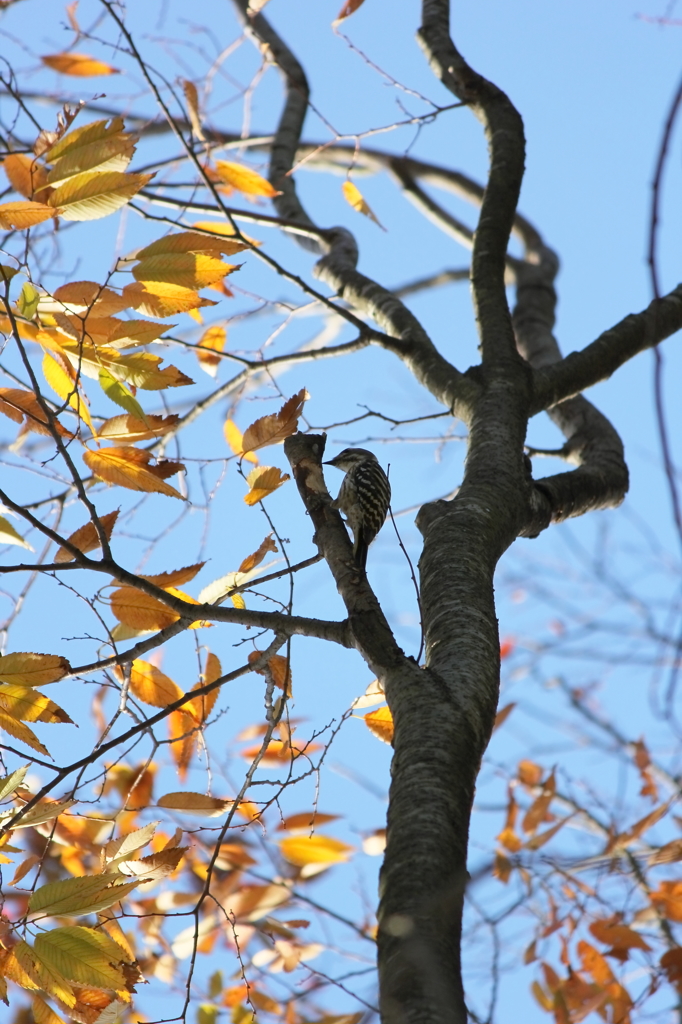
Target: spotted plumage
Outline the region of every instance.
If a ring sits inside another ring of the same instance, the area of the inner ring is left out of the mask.
[[[346,472],[338,495],[332,505],[344,513],[353,533],[355,562],[365,569],[368,548],[384,524],[390,503],[391,491],[387,476],[373,453],[362,448],[348,448],[326,463]]]

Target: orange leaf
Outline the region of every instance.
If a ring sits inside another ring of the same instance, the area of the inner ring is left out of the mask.
[[[268,181],[251,169],[237,163],[218,160],[215,165],[217,172],[222,180],[232,187],[246,194],[271,198],[280,194]]]
[[[555,792],[556,785],[553,771],[544,784],[542,792],[533,803],[525,815],[522,823],[524,831],[529,832],[535,831],[539,824],[550,819],[548,817],[548,809]]]
[[[93,474],[107,483],[122,486],[136,491],[155,492],[185,500],[183,496],[174,488],[159,478],[147,465],[151,456],[150,452],[131,447],[113,447],[95,451],[87,450],[83,455],[83,460]]]
[[[141,578],[164,589],[184,584],[193,580],[203,567],[205,563],[201,562],[175,570],[149,575],[141,575]]]
[[[238,571],[240,573],[247,573],[261,563],[268,552],[276,553],[278,549],[272,537],[272,533],[268,535],[261,543],[257,550],[245,558],[240,565]]]
[[[61,54],[42,56],[41,60],[45,65],[55,70],[59,73],[79,77],[90,77],[104,75],[118,74],[119,70],[86,54],[70,53],[59,53]]]
[[[385,743],[391,744],[393,739],[394,729],[392,715],[388,706],[385,706],[363,715],[365,723],[372,733]]]
[[[538,765],[528,760],[522,760],[519,764],[517,774],[519,780],[524,786],[533,787],[539,784],[543,775],[543,769]]]
[[[301,867],[310,864],[329,864],[347,861],[354,851],[353,847],[330,837],[314,835],[286,838],[279,841],[279,847],[282,854],[290,863]]]
[[[271,414],[260,418],[248,427],[244,433],[242,441],[242,447],[244,452],[254,451],[262,447],[281,442],[298,430],[298,419],[301,414],[304,402],[310,397],[304,388],[286,402],[277,414]]]
[[[651,947],[641,935],[625,925],[612,923],[608,920],[601,919],[594,922],[589,926],[589,930],[598,941],[613,947],[606,955],[611,955],[623,960],[627,959],[627,951],[634,948],[650,952]]]
[[[125,441],[131,443],[162,436],[170,432],[176,425],[179,419],[178,414],[171,414],[164,417],[159,415],[147,414],[145,423],[134,415],[126,413],[108,419],[97,429],[97,438],[111,440]]]
[[[584,968],[598,985],[605,986],[615,981],[615,978],[606,960],[595,948],[585,941],[581,940],[578,944],[578,951]]]
[[[247,479],[250,489],[244,497],[245,503],[250,506],[255,505],[277,489],[290,478],[288,474],[282,474],[278,468],[262,466],[253,470],[248,474]]]
[[[658,889],[650,894],[650,898],[652,902],[661,914],[669,920],[674,921],[682,922],[682,881],[662,881]]]
[[[502,661],[511,654],[515,648],[515,641],[511,638],[506,638],[500,645],[500,657]]]
[[[53,190],[47,186],[47,174],[44,167],[36,163],[35,159],[26,154],[9,154],[2,162],[3,168],[14,190],[28,199],[32,199],[36,191],[40,190],[43,204]]]
[[[152,664],[136,658],[131,665],[130,680],[130,690],[142,702],[154,707],[164,707],[182,697],[184,693],[176,683]]]
[[[70,543],[76,547],[83,553],[87,553],[100,547],[100,540],[93,523],[89,522],[78,529],[67,538]],[[119,510],[100,516],[100,521],[107,538],[110,539]],[[64,547],[60,547],[54,558],[54,562],[68,562],[73,560],[74,556]]]
[[[122,294],[128,306],[137,309],[145,316],[166,318],[181,312],[188,312],[202,307],[217,305],[214,301],[200,297],[195,289],[159,281],[136,281],[124,287]]]
[[[60,211],[44,203],[25,200],[0,204],[0,228],[22,230],[30,228],[55,216]]]
[[[275,686],[283,690],[288,698],[292,695],[291,686],[291,675],[289,659],[279,655],[274,655],[267,661],[267,666],[255,670],[260,674],[270,676]],[[249,663],[252,663],[260,658],[263,652],[255,650],[249,654],[248,659]]]

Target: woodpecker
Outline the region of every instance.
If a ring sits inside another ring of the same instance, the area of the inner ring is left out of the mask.
[[[389,481],[375,455],[370,451],[359,448],[347,448],[334,458],[325,463],[346,472],[338,496],[331,505],[343,512],[353,532],[355,561],[361,568],[365,569],[368,548],[382,527],[387,515],[391,494]]]

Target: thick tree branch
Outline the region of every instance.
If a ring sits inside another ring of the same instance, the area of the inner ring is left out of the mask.
[[[671,292],[653,302],[642,312],[629,315],[580,351],[571,353],[558,362],[538,368],[534,375],[534,390],[531,408],[532,414],[552,406],[611,376],[619,367],[639,353],[657,344],[682,329],[682,283]]]

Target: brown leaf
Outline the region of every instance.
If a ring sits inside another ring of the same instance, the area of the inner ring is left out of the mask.
[[[85,554],[100,547],[100,539],[97,533],[95,526],[92,522],[88,522],[69,536],[67,540]],[[113,528],[119,514],[119,510],[114,511],[99,517],[106,537],[110,540]],[[54,561],[59,563],[72,561],[75,557],[66,548],[60,547],[55,556]]]
[[[281,442],[297,431],[299,418],[305,402],[309,397],[305,387],[286,402],[278,412],[260,418],[248,427],[244,433],[242,441],[242,452],[254,451],[265,446]]]
[[[528,760],[523,760],[518,763],[517,777],[522,784],[528,787],[534,787],[540,783],[543,775],[543,769],[538,765]]]
[[[365,0],[346,0],[346,1],[334,22],[340,22],[354,13],[362,4]]]
[[[498,711],[494,723],[493,732],[497,730],[506,720],[516,706],[516,702],[511,702]]]
[[[175,570],[160,573],[151,575],[141,575],[141,578],[162,588],[173,587],[189,582],[196,577],[205,564],[205,562],[201,562]]]
[[[542,793],[536,799],[526,813],[523,820],[522,825],[525,832],[534,832],[543,821],[551,820],[548,816],[548,811],[550,803],[554,796],[556,786],[554,773],[553,771],[543,785]]]
[[[240,573],[248,573],[254,568],[262,562],[268,552],[276,553],[278,549],[271,533],[263,540],[257,550],[245,558],[240,565],[238,571]]]
[[[187,104],[188,116],[192,127],[192,131],[196,139],[200,141],[206,141],[202,130],[199,112],[198,92],[195,84],[189,80],[181,79],[185,99]]]

